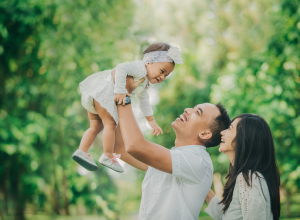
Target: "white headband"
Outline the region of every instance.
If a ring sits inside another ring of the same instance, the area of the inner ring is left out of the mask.
[[[143,60],[146,63],[165,62],[177,63],[175,64],[183,64],[183,60],[181,56],[181,53],[178,48],[171,46],[168,51],[158,51],[150,52],[145,54]]]

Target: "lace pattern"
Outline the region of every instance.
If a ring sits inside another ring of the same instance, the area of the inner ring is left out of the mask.
[[[150,52],[145,54],[143,60],[146,63],[165,62],[173,62],[177,64],[183,64],[183,60],[181,56],[181,53],[178,48],[171,46],[168,51],[158,51]]]
[[[106,109],[108,113],[112,116],[116,123],[117,125],[119,121],[116,105],[114,101],[114,85],[112,75],[110,74],[110,70],[105,72],[100,72],[97,77],[93,79],[97,79],[97,88],[96,86],[92,92],[85,88],[81,82],[80,86],[80,90],[82,94],[82,104],[84,108],[95,114],[95,109],[92,101],[93,97],[102,107]]]
[[[247,220],[248,218],[248,205],[251,194],[251,191],[250,186],[247,185],[247,183],[244,178],[242,173],[238,175],[237,180],[239,187],[239,197],[242,208],[243,214],[244,219]]]
[[[244,178],[242,173],[239,174],[236,180],[235,188],[233,193],[233,197],[230,205],[225,213],[222,212],[222,208],[223,204],[219,204],[220,200],[215,196],[210,202],[208,206],[205,211],[212,217],[216,220],[273,220],[273,215],[272,215],[270,198],[267,183],[262,174],[258,172],[252,175],[252,182],[251,186],[248,186]],[[250,178],[250,171],[249,176]]]

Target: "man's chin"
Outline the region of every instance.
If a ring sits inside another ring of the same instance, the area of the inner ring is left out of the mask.
[[[180,127],[179,122],[177,119],[171,123],[172,128],[175,130],[177,130],[175,129]]]
[[[172,122],[171,125],[174,129],[174,127],[175,125],[176,127],[176,120]]]
[[[171,125],[172,128],[174,128],[173,125],[174,127],[174,122],[172,122]]]

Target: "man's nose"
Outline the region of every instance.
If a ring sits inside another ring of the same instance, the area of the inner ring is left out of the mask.
[[[184,112],[188,114],[191,114],[193,110],[192,108],[186,108]]]

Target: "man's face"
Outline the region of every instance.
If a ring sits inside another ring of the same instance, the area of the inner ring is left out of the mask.
[[[183,114],[178,118],[171,124],[177,136],[177,137],[184,138],[188,138],[192,140],[196,139],[200,136],[200,137],[205,139],[205,137],[200,135],[206,133],[206,132],[210,132],[209,127],[211,123],[220,113],[219,109],[214,105],[209,103],[205,103],[203,104],[199,104],[197,105],[193,108],[186,108]]]

